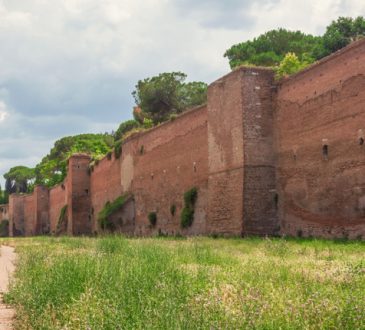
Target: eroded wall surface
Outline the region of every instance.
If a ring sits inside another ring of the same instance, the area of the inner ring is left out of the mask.
[[[67,195],[66,188],[67,184],[65,182],[58,185],[49,190],[49,206],[50,230],[52,234],[62,233],[62,228],[64,231],[63,221],[67,222],[67,217],[63,219],[60,218],[61,214],[61,210],[67,205]]]
[[[365,41],[360,41],[335,54],[309,69],[283,82],[279,88],[277,97],[276,124],[278,159],[277,175],[278,181],[280,218],[283,233],[298,236],[347,237],[351,238],[365,237],[365,149],[364,143],[365,123]]]
[[[98,231],[99,227],[98,218],[99,213],[104,207],[107,202],[112,202],[122,194],[121,177],[120,159],[117,159],[113,153],[99,161],[91,168],[90,185],[91,194],[92,212],[91,210],[93,225],[93,232]]]

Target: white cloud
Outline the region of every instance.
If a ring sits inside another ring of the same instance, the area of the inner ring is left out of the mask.
[[[7,119],[8,113],[6,104],[2,101],[0,101],[0,123],[4,121],[5,121],[6,117]]]
[[[235,43],[249,39],[272,28],[283,27],[302,30],[308,33],[322,33],[325,26],[340,15],[355,16],[365,14],[365,4],[363,0],[309,0],[300,2],[292,0],[210,0],[122,0],[0,0],[0,118],[2,135],[8,138],[6,144],[0,143],[1,176],[6,167],[22,164],[33,164],[47,153],[53,141],[61,136],[85,132],[102,132],[116,128],[121,120],[129,118],[133,104],[131,93],[137,80],[165,71],[179,70],[187,73],[190,79],[211,82],[230,70],[227,61],[223,56],[225,50]],[[24,146],[24,141],[33,141]]]

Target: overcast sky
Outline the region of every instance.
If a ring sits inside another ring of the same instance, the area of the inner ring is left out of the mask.
[[[11,167],[17,165],[34,166],[48,152],[54,141],[63,136],[91,132],[103,132],[115,129],[121,121],[131,118],[133,103],[131,93],[137,80],[167,71],[182,71],[188,74],[188,79],[204,81],[210,83],[229,71],[228,61],[223,56],[225,50],[234,44],[251,38],[271,29],[283,27],[315,34],[323,33],[325,26],[339,16],[352,16],[365,15],[365,0],[259,0],[255,1],[237,0],[34,0],[0,0],[0,183],[3,184],[2,175]]]

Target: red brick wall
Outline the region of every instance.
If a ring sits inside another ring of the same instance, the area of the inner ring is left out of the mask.
[[[276,123],[276,143],[278,154],[278,169],[277,174],[279,195],[279,203],[282,232],[291,235],[334,237],[365,237],[365,145],[360,145],[360,138],[365,138],[365,41],[360,41],[307,70],[281,83],[278,89]],[[323,145],[328,145],[328,157],[323,155]]]
[[[36,220],[35,216],[36,212],[35,203],[35,198],[34,194],[30,194],[32,195],[25,195],[24,198],[24,212],[25,236],[32,236],[37,234],[35,230],[36,226]]]
[[[58,223],[61,211],[64,206],[67,205],[66,186],[65,182],[63,183],[58,185],[49,190],[49,211],[50,225],[50,229],[51,233],[55,234],[57,230]]]
[[[121,180],[123,192],[131,191],[134,195],[135,201],[135,233],[141,235],[155,233],[159,231],[170,234],[182,233],[187,234],[201,234],[206,232],[207,176],[208,163],[207,148],[207,110],[205,106],[185,113],[173,121],[161,125],[149,131],[132,138],[123,145],[121,169]],[[183,205],[183,193],[195,186],[198,188],[198,198],[195,210],[195,217],[192,226],[187,229],[182,229],[180,225],[180,215]],[[148,218],[150,212],[157,212],[157,223],[155,227],[151,227]],[[176,205],[176,212],[173,216],[169,210],[172,205]]]
[[[24,213],[24,195],[13,194],[9,196],[9,236],[22,236],[25,234]]]
[[[67,212],[68,221],[67,228],[68,235],[74,235],[91,234],[93,225],[92,222],[91,208],[90,175],[89,168],[90,158],[88,155],[80,154],[75,154],[68,159],[68,171],[66,187],[67,191],[67,203],[68,207]]]
[[[113,202],[117,197],[121,196],[122,192],[121,179],[121,174],[120,159],[116,159],[114,153],[110,156],[104,158],[97,163],[93,168],[90,179],[91,199],[92,207],[93,231],[99,231],[98,216],[99,212],[101,211],[107,202]]]
[[[275,206],[275,167],[273,147],[273,114],[272,110],[273,74],[272,70],[257,68],[240,68],[213,83],[209,88],[208,97],[208,129],[209,167],[208,234],[213,232],[230,235],[253,234],[273,234],[277,226],[277,218]]]

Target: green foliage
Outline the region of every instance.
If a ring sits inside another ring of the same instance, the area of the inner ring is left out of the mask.
[[[122,140],[117,141],[114,145],[114,150],[115,156],[118,160],[119,159],[122,153]]]
[[[296,54],[292,53],[288,53],[280,63],[280,64],[276,69],[276,76],[277,78],[281,78],[295,73],[299,71],[304,68],[308,64],[305,62],[300,62],[300,61],[296,55]]]
[[[113,146],[114,140],[112,136],[108,134],[82,134],[80,135],[65,137],[55,142],[54,146],[46,157],[45,156],[35,169],[36,177],[36,183],[45,185],[51,187],[63,181],[67,173],[67,161],[70,156],[75,153],[88,153],[93,159],[99,159],[105,156]]]
[[[321,37],[317,37],[305,34],[299,31],[291,31],[281,28],[279,29],[269,31],[250,41],[248,41],[234,45],[223,55],[228,58],[232,69],[238,66],[243,65],[272,66],[277,66],[284,58],[287,53],[296,53],[300,61],[306,61],[310,63],[316,59],[316,55],[323,46]]]
[[[8,237],[9,235],[9,221],[4,219],[4,220],[1,221],[0,226],[0,237]]]
[[[60,211],[60,215],[59,216],[57,225],[56,229],[56,233],[58,233],[65,227],[67,218],[67,214],[68,204],[64,205]]]
[[[155,212],[150,212],[148,215],[149,223],[150,221],[151,226],[155,226],[157,222],[157,213]]]
[[[184,200],[185,206],[188,206],[192,208],[194,207],[196,202],[197,198],[198,191],[196,187],[191,188],[191,189],[184,193]]]
[[[344,47],[353,41],[365,36],[365,19],[361,16],[354,19],[350,17],[340,17],[326,28],[326,33],[322,36],[314,36],[305,34],[299,31],[290,31],[282,28],[269,31],[251,40],[234,45],[225,52],[224,56],[228,58],[230,66],[232,69],[241,65],[251,65],[273,67],[277,67],[285,58],[288,53],[296,55],[300,64],[295,67],[300,69],[307,65]]]
[[[122,122],[117,130],[114,135],[114,139],[117,140],[118,140],[122,139],[125,134],[130,131],[140,126],[140,124],[138,121],[134,120],[127,120],[129,121]]]
[[[9,197],[9,193],[5,190],[2,190],[1,185],[0,186],[0,204],[7,204],[8,202]]]
[[[5,188],[8,194],[15,193],[25,193],[31,191],[34,185],[35,175],[35,169],[24,166],[18,166],[11,168],[8,172],[4,174],[4,178],[6,179]]]
[[[174,204],[173,203],[170,207],[170,213],[173,217],[176,213],[176,205]]]
[[[171,113],[179,113],[186,109],[206,102],[207,85],[202,82],[195,82],[185,83],[186,74],[179,72],[172,72],[170,73],[162,73],[157,76],[138,81],[138,82],[132,94],[135,99],[136,104],[140,107],[144,115],[141,116],[140,112],[136,113],[134,117],[138,119],[137,115],[144,119],[143,124],[147,118],[151,119],[154,124],[168,120]]]
[[[187,228],[191,226],[193,222],[194,218],[196,199],[197,201],[198,192],[196,187],[194,187],[184,193],[184,208],[182,209],[181,216],[181,227],[183,228]]]
[[[361,16],[354,19],[350,17],[339,17],[336,21],[332,21],[332,22],[327,28],[325,33],[323,37],[323,42],[325,50],[325,56],[340,49],[346,46],[352,42],[365,35],[365,19]]]
[[[145,129],[149,129],[153,127],[154,125],[153,121],[152,119],[144,118],[143,121],[143,126]]]
[[[103,230],[112,230],[114,229],[114,225],[110,220],[110,216],[121,209],[122,209],[126,202],[131,198],[131,194],[127,193],[126,193],[121,196],[120,196],[112,202],[107,202],[104,207],[99,213],[98,215],[98,219],[100,226]]]

